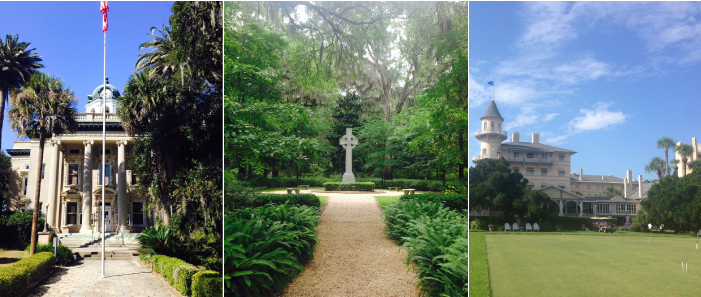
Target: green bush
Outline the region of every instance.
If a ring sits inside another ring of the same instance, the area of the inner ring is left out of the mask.
[[[325,190],[330,191],[334,190],[349,191],[373,191],[375,188],[375,183],[369,182],[344,183],[338,182],[327,182],[323,184]]]
[[[140,245],[144,248],[152,251],[151,254],[156,254],[170,256],[175,256],[176,252],[181,244],[181,240],[175,234],[169,226],[162,226],[156,225],[156,226],[144,228],[140,234],[136,238]]]
[[[264,206],[268,204],[283,204],[287,203],[300,206],[301,205],[309,206],[318,208],[321,206],[318,196],[311,194],[288,194],[284,195],[276,194],[262,194],[257,197],[252,201],[252,205],[249,207],[255,207]]]
[[[629,231],[634,232],[643,232],[643,228],[641,224],[637,223],[632,223],[628,228]]]
[[[410,194],[401,196],[399,200],[409,200],[413,199],[425,201],[434,201],[442,203],[446,207],[453,210],[459,211],[463,211],[468,209],[468,200],[466,195],[458,194],[427,193],[423,194]]]
[[[218,297],[222,296],[222,278],[219,272],[208,270],[199,270],[192,278],[192,288],[191,286],[192,297]]]
[[[71,249],[60,244],[56,249],[56,256],[57,260],[56,264],[63,266],[67,266],[72,263],[75,259],[74,255]],[[37,244],[35,253],[48,252],[53,254],[54,250],[53,244]],[[26,253],[30,251],[30,245],[25,249]]]
[[[417,272],[422,295],[431,296],[468,296],[468,242],[467,238],[469,226],[467,217],[456,211],[450,210],[437,201],[414,199],[405,199],[386,207],[382,214],[387,226],[386,232],[389,236],[398,241],[409,251],[406,263]]]
[[[559,226],[562,231],[568,230],[571,231],[581,231],[587,228],[593,229],[591,219],[587,217],[551,217],[545,220],[555,226]],[[540,231],[545,231],[544,229]],[[539,223],[539,225],[543,225]]]
[[[237,182],[243,185],[254,187],[265,187],[269,188],[292,187],[299,185],[309,185],[312,187],[322,187],[325,182],[337,182],[341,179],[337,177],[330,178],[320,177],[304,177],[299,180],[295,178],[276,177],[274,178],[260,178],[245,182]],[[449,186],[453,185],[458,186],[467,186],[466,182],[454,181],[448,181],[444,187],[442,181],[434,180],[406,179],[393,179],[384,181],[384,188],[390,187],[413,188],[420,191],[427,191],[442,192]],[[382,185],[382,179],[378,178],[356,178],[356,182],[371,182],[377,185]],[[227,184],[227,189],[225,193],[229,191],[229,187],[234,187],[233,177],[231,185]]]
[[[179,293],[186,296],[190,295],[190,290],[193,276],[198,269],[194,266],[184,261],[176,258],[160,255],[154,255],[151,259],[155,271],[162,275]]]
[[[54,266],[56,259],[52,253],[42,252],[18,261],[7,267],[0,267],[0,297],[11,296],[19,296],[33,284],[38,281],[43,276]]]
[[[17,212],[6,212],[0,215],[0,238],[4,239],[0,241],[0,246],[13,247],[24,247],[24,245],[31,242],[31,234],[33,214],[32,212],[24,211],[19,211]],[[43,228],[44,222],[44,218],[40,216],[37,220],[37,228]]]
[[[470,224],[470,228],[474,230],[489,230],[488,226],[491,224],[496,226],[496,230],[500,230],[499,227],[503,232],[505,221],[502,217],[481,217],[473,218],[471,217],[472,222]]]
[[[304,269],[303,264],[313,256],[313,251],[318,241],[316,228],[319,218],[317,208],[306,206],[296,206],[285,204],[257,208],[243,209],[233,212],[225,217],[225,253],[224,258],[225,270],[226,296],[265,296],[274,295],[282,292],[288,283]]]

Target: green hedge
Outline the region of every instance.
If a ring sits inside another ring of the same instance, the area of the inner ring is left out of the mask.
[[[56,250],[56,256],[57,260],[56,264],[63,266],[66,266],[72,263],[76,259],[71,249],[65,246],[59,244]],[[53,254],[54,250],[53,244],[37,244],[35,253],[48,252]],[[24,250],[29,254],[30,249],[30,245]]]
[[[322,187],[325,182],[337,182],[341,179],[337,177],[330,178],[318,177],[305,177],[298,180],[294,178],[276,177],[278,178],[260,178],[245,182],[248,185],[252,187],[265,187],[269,188],[290,187],[295,187],[298,185],[309,185],[312,187]],[[412,188],[421,191],[428,191],[441,192],[451,185],[456,186],[466,186],[468,183],[455,180],[446,182],[445,187],[441,181],[435,180],[401,179],[384,180],[384,188],[391,187]],[[372,182],[376,185],[382,185],[382,179],[378,178],[356,178],[356,182]]]
[[[218,297],[222,296],[222,287],[223,283],[222,276],[217,272],[209,270],[199,270],[192,278],[192,297],[210,297],[214,296]]]
[[[29,244],[31,240],[31,233],[33,212],[19,211],[17,212],[5,212],[0,215],[0,239],[0,246],[19,248],[17,247],[24,248],[24,244]],[[44,226],[44,218],[40,216],[37,220],[37,226]]]
[[[375,183],[371,182],[361,182],[351,183],[331,182],[327,182],[323,184],[325,190],[330,191],[334,190],[349,191],[373,191],[375,188]]]
[[[427,193],[423,194],[409,194],[401,196],[399,200],[410,200],[412,199],[426,201],[433,201],[440,202],[444,206],[450,209],[459,211],[463,211],[468,209],[468,200],[466,195],[456,194]]]
[[[199,270],[194,266],[182,260],[176,258],[158,255],[150,257],[154,267],[154,270],[166,278],[167,281],[179,292],[183,295],[189,296],[191,292],[192,277]]]
[[[471,218],[470,228],[474,230],[485,230],[483,231],[489,230],[489,225],[495,225],[493,230],[496,231],[500,230],[499,228],[503,229],[506,222],[502,217],[479,217]]]
[[[268,204],[274,204],[278,205],[287,203],[300,206],[301,205],[310,206],[320,208],[320,201],[317,195],[311,194],[287,194],[283,195],[277,194],[262,194],[254,199],[253,204],[249,207],[257,207],[264,206]]]
[[[52,253],[44,252],[42,253],[37,253],[32,256],[18,261],[7,267],[0,267],[0,297],[9,296],[19,296],[33,284],[38,281],[43,276],[54,266],[56,259]]]
[[[644,229],[640,223],[632,223],[628,228],[629,231],[634,232],[643,232],[643,228]]]

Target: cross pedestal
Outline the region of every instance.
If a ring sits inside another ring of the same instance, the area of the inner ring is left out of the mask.
[[[346,157],[345,172],[342,178],[342,183],[355,183],[355,179],[352,170],[352,151],[358,144],[357,138],[352,135],[352,128],[346,128],[346,134],[340,139],[340,143],[343,148],[345,148],[346,153]]]

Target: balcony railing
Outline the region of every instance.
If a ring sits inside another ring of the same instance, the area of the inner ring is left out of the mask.
[[[519,157],[509,157],[506,159],[510,162],[529,163],[549,164],[553,164],[554,163],[554,159],[548,158],[539,158]]]
[[[484,129],[482,130],[477,130],[475,135],[478,136],[482,134],[499,134],[506,137],[507,135],[507,131],[503,130],[495,129]]]
[[[79,122],[90,122],[101,121],[103,120],[102,113],[77,113],[75,116],[76,121]],[[115,113],[107,113],[106,116],[106,121],[113,122],[118,122],[119,118],[117,114]]]

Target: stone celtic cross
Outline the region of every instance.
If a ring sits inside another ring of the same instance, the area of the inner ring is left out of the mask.
[[[355,183],[355,179],[352,170],[352,151],[358,144],[357,138],[352,135],[352,128],[346,128],[346,134],[340,139],[340,143],[346,152],[346,157],[345,172],[342,179],[342,183]]]

